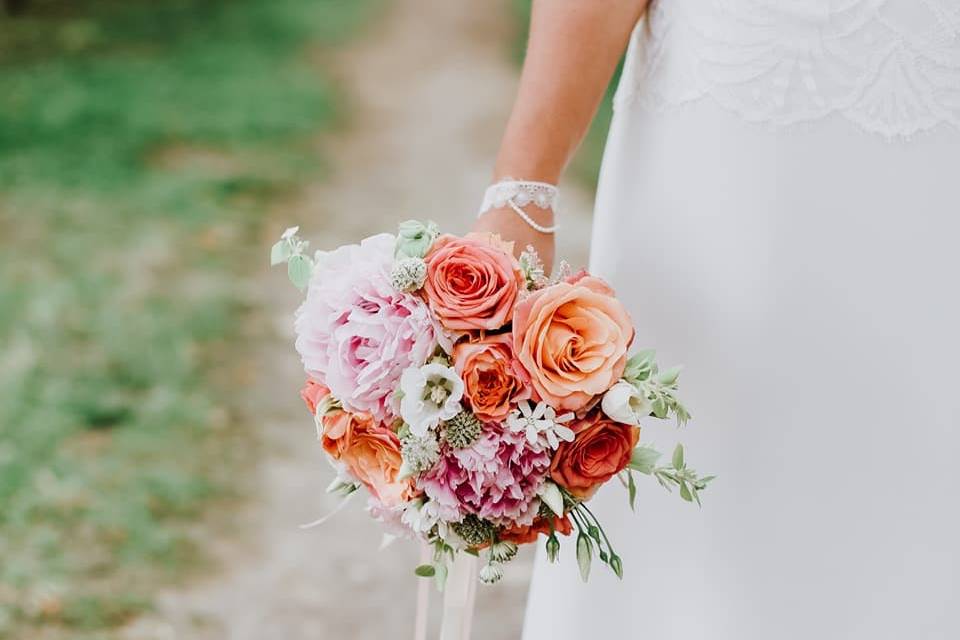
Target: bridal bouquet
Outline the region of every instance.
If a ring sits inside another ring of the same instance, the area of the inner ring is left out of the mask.
[[[443,582],[456,553],[482,556],[481,582],[496,583],[521,544],[534,543],[542,534],[551,561],[559,555],[562,538],[576,533],[575,552],[584,581],[596,556],[622,578],[622,561],[587,503],[601,486],[617,477],[624,485],[632,508],[636,496],[634,472],[649,475],[688,501],[697,501],[712,477],[699,477],[687,464],[678,445],[668,465],[658,465],[659,452],[639,442],[641,420],[674,417],[682,425],[690,416],[677,397],[678,368],[659,371],[652,350],[629,353],[635,332],[629,316],[608,284],[584,271],[573,273],[565,266],[549,279],[532,248],[515,258],[512,245],[493,235],[442,236],[434,223],[402,222],[397,235],[383,234],[310,257],[294,227],[271,250],[273,264],[286,262],[290,279],[307,294],[295,317],[296,343],[308,377],[301,394],[316,423],[318,440],[338,474],[329,491],[348,496],[365,489],[370,515],[381,521],[391,536],[420,537],[432,547],[432,562],[417,567],[416,574]]]

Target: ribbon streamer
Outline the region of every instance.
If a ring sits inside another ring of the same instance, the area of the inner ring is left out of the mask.
[[[418,585],[414,640],[426,640],[428,617],[430,580],[423,578],[418,578]],[[429,563],[431,559],[431,549],[428,543],[422,541],[420,551],[420,565]]]
[[[444,592],[444,605],[440,636],[440,640],[470,640],[478,571],[478,557],[465,553],[459,553],[452,564]]]

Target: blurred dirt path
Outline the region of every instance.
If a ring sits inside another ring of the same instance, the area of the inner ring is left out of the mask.
[[[355,640],[412,637],[417,555],[415,544],[400,542],[379,552],[380,528],[365,515],[360,498],[322,527],[305,531],[297,527],[331,510],[336,502],[323,492],[332,475],[315,442],[314,426],[297,395],[304,375],[292,345],[291,315],[300,298],[279,269],[254,282],[252,298],[263,304],[267,325],[255,353],[258,379],[246,398],[249,418],[259,431],[264,453],[254,481],[259,493],[235,520],[236,530],[219,532],[210,547],[222,570],[187,587],[164,595],[157,615],[132,626],[128,637],[203,640]],[[285,226],[298,223],[315,248],[330,248],[380,231],[391,231],[399,220],[411,217],[434,219],[451,232],[466,232],[489,176],[496,148],[514,94],[517,72],[508,55],[509,24],[506,2],[484,3],[484,7],[445,0],[396,0],[384,3],[383,15],[332,62],[350,104],[348,130],[320,142],[324,156],[331,160],[332,174],[273,212],[263,252]],[[529,550],[510,565],[505,580],[495,588],[480,587],[474,640],[518,639],[532,554]],[[564,195],[560,254],[575,264],[584,264],[589,228],[587,195],[567,184]],[[431,608],[438,613],[440,597],[434,591]]]

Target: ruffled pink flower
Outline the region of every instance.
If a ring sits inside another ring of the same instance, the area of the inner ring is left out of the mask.
[[[495,524],[507,526],[524,526],[532,524],[539,508],[537,493],[544,481],[550,465],[550,452],[545,448],[529,444],[524,436],[504,430],[498,424],[486,423],[479,439],[472,446],[462,449],[447,449],[433,469],[420,477],[419,486],[439,507],[441,520],[459,522],[466,514],[474,514]]]
[[[359,245],[347,245],[321,256],[311,278],[306,299],[297,312],[295,321],[296,345],[308,374],[329,389],[348,411],[369,413],[379,422],[390,422],[398,411],[393,399],[402,371],[410,365],[421,366],[434,350],[436,343],[434,329],[428,308],[419,298],[396,290],[391,286],[389,276],[393,261],[395,238],[388,234],[381,234],[364,239]]]

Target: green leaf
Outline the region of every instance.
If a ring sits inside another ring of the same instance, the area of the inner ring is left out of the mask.
[[[680,485],[680,495],[685,501],[692,502],[692,496],[688,485],[685,481],[681,480]]]
[[[652,473],[658,460],[661,456],[660,452],[647,445],[642,445],[637,447],[633,450],[629,464],[629,468],[648,475]]]
[[[654,365],[655,351],[651,349],[639,351],[628,359],[624,371],[623,378],[631,382],[639,382],[647,379],[653,370]]]
[[[652,403],[652,407],[653,413],[657,418],[662,419],[666,418],[668,414],[668,405],[663,397],[657,397]]]
[[[661,384],[668,386],[674,385],[677,381],[683,367],[677,366],[669,369],[661,373],[657,376],[657,381]]]
[[[588,582],[592,559],[592,546],[589,537],[583,533],[580,533],[577,540],[577,559],[580,575],[583,582]]]
[[[695,485],[691,489],[691,493],[694,499],[698,506],[702,507],[702,505],[699,496],[698,489]]]
[[[290,245],[286,240],[280,240],[272,246],[270,256],[271,266],[274,266],[283,262],[286,262],[292,253]]]
[[[679,471],[685,468],[684,460],[684,452],[682,444],[678,443],[673,453],[672,460],[672,464],[673,468]]]
[[[637,489],[632,473],[627,472],[628,480],[628,495],[629,503],[631,510],[635,512],[635,504]]]
[[[298,254],[290,257],[288,261],[288,275],[290,280],[298,289],[303,290],[309,282],[312,271],[312,262],[308,257]]]
[[[436,569],[434,565],[428,564],[424,564],[416,567],[415,569],[415,573],[417,576],[427,578],[436,576]]]

